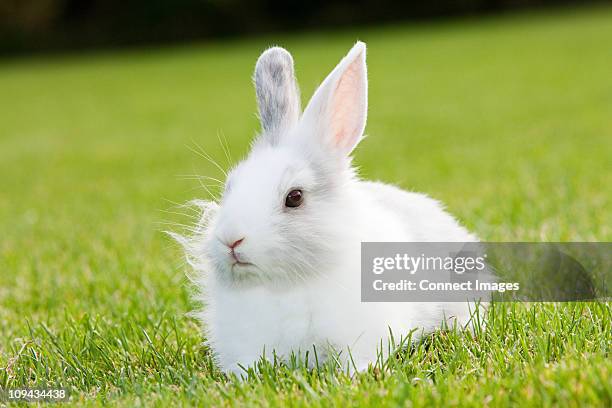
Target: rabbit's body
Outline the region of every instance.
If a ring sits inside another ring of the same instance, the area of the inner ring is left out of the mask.
[[[363,181],[358,183],[363,191],[375,200],[383,211],[391,213],[395,220],[400,220],[400,224],[406,237],[403,242],[468,242],[477,241],[476,236],[470,233],[463,227],[449,214],[443,208],[440,202],[420,193],[409,192],[385,183]]]
[[[316,276],[310,276],[306,282],[296,282],[288,286],[258,286],[245,288],[231,287],[219,283],[211,274],[203,284],[205,308],[200,316],[207,329],[208,341],[217,355],[220,366],[227,371],[241,371],[240,365],[251,366],[266,352],[269,358],[273,351],[283,358],[295,353],[310,351],[309,362],[314,363],[314,345],[319,360],[323,361],[331,349],[340,353],[342,364],[346,365],[349,349],[352,357],[348,368],[362,369],[376,360],[381,343],[387,345],[390,328],[396,339],[414,329],[430,331],[440,326],[444,319],[456,317],[458,324],[465,324],[469,317],[468,306],[462,303],[361,303],[360,298],[360,242],[392,241],[397,242],[456,241],[461,242],[476,241],[475,237],[458,224],[436,201],[422,194],[408,192],[387,184],[354,180],[352,190],[363,206],[351,211],[339,211],[333,218],[334,228],[344,232],[336,248],[343,262],[334,265]]]
[[[229,176],[221,205],[208,213],[198,235],[184,241],[192,264],[198,273],[204,310],[200,312],[207,338],[223,370],[240,371],[239,365],[250,366],[265,353],[268,358],[274,353],[280,357],[309,352],[310,362],[314,362],[314,345],[320,362],[332,351],[340,352],[341,360],[362,369],[375,362],[382,345],[384,353],[390,330],[396,339],[414,330],[432,330],[441,325],[445,318],[456,317],[459,323],[466,323],[469,305],[458,303],[361,303],[361,242],[476,241],[476,237],[468,232],[434,200],[424,195],[405,191],[387,184],[359,180],[351,167],[349,154],[362,137],[367,103],[367,85],[365,69],[365,45],[358,43],[319,88],[301,118],[299,114],[299,98],[293,77],[292,60],[286,51],[276,48],[265,52],[258,62],[255,76],[263,133],[248,158],[235,168]]]

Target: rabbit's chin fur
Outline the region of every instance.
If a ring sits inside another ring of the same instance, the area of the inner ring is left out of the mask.
[[[241,372],[240,366],[253,366],[263,355],[284,358],[316,350],[319,363],[332,353],[338,353],[344,368],[362,370],[385,354],[391,333],[396,340],[416,329],[418,333],[434,330],[450,320],[464,326],[470,317],[470,305],[461,303],[362,303],[360,297],[361,242],[470,242],[478,241],[434,200],[424,195],[405,191],[391,185],[360,180],[353,171],[349,154],[362,137],[366,111],[365,46],[359,42],[318,89],[302,117],[298,119],[299,99],[293,80],[292,62],[286,51],[277,48],[269,50],[258,61],[255,78],[263,129],[249,156],[230,172],[221,204],[199,202],[204,214],[192,237],[177,237],[185,247],[198,289],[198,299],[204,307],[196,314],[202,322],[206,338],[223,370]],[[304,203],[296,209],[284,206],[287,193],[296,187],[304,192]],[[231,251],[238,257],[242,264],[236,264]],[[356,105],[354,109],[344,109],[348,103]]]

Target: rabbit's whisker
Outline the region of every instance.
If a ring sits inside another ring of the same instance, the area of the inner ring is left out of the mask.
[[[205,159],[219,170],[226,177],[227,177],[227,173],[226,172],[218,163],[218,162],[213,159],[197,142],[193,141],[192,141],[196,147],[198,149],[197,150],[188,146],[187,147],[194,153]]]

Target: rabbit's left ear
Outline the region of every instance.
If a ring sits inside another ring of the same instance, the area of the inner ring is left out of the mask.
[[[272,47],[264,52],[258,59],[255,70],[254,77],[259,113],[264,139],[273,145],[277,144],[283,134],[298,121],[300,113],[300,100],[299,91],[294,73],[293,60],[290,53],[281,47]]]
[[[314,127],[314,131],[326,149],[331,149],[343,155],[348,156],[362,138],[365,127],[367,115],[367,85],[366,44],[358,41],[349,52],[322,83],[315,93],[304,112],[303,120],[306,125]]]

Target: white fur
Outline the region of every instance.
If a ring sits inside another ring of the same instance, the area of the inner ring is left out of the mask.
[[[257,84],[258,78],[271,78],[265,71],[258,71],[255,80],[259,94],[260,112],[266,112],[267,121],[249,156],[230,173],[221,205],[208,204],[196,233],[192,237],[180,239],[187,249],[188,258],[196,273],[203,310],[199,314],[207,339],[224,371],[240,371],[239,365],[252,366],[265,352],[268,357],[274,352],[282,357],[316,348],[321,361],[334,349],[347,362],[349,349],[354,363],[359,370],[376,361],[381,343],[386,344],[390,330],[398,337],[416,329],[428,331],[440,327],[445,318],[456,317],[461,324],[468,318],[468,305],[459,303],[361,303],[360,298],[360,245],[362,241],[477,241],[476,237],[468,232],[433,199],[386,184],[359,180],[352,169],[349,154],[362,137],[367,109],[367,82],[364,43],[357,43],[317,90],[301,118],[293,114],[293,107],[299,106],[297,86],[282,81],[293,80],[293,69],[285,50],[264,53],[258,62],[258,70],[265,70],[267,66],[291,70],[283,75],[274,74],[275,80]],[[304,203],[299,208],[286,208],[283,203],[287,194],[294,187],[304,190]],[[238,258],[253,265],[232,265],[232,257],[226,244],[242,238],[243,242],[235,249]],[[290,109],[261,106],[267,99]],[[284,93],[281,99],[269,97],[277,90]],[[284,117],[269,117],[275,111]],[[274,65],[281,55],[282,64]]]

